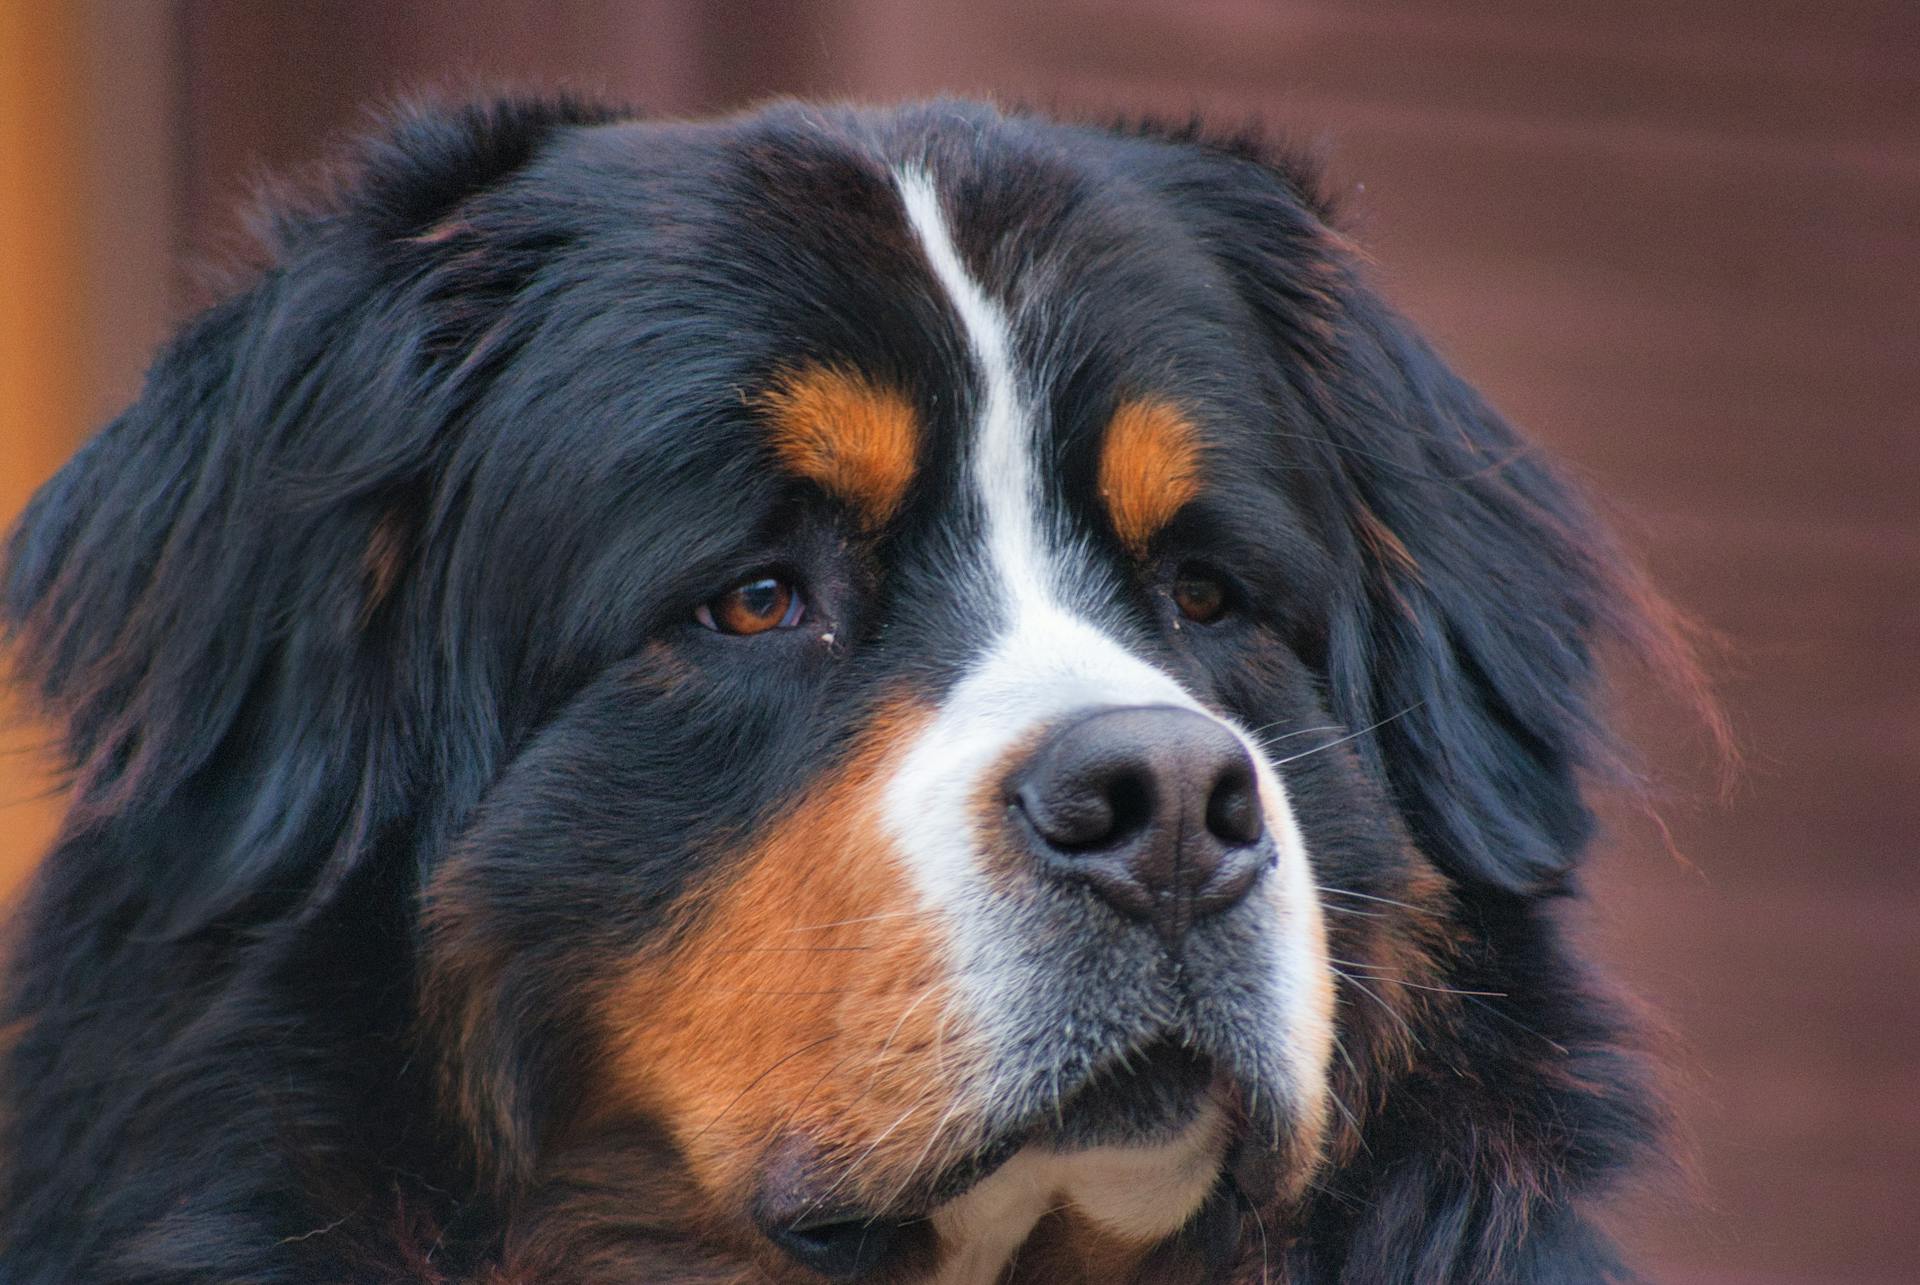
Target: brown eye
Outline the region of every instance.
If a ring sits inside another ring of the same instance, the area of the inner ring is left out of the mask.
[[[800,623],[804,613],[804,600],[787,581],[773,577],[761,577],[743,583],[695,608],[695,618],[704,627],[721,633],[735,635],[755,635],[775,629],[791,628]]]
[[[1226,586],[1218,578],[1196,570],[1183,570],[1174,581],[1171,588],[1172,601],[1186,619],[1203,624],[1212,624],[1228,613],[1229,597]]]

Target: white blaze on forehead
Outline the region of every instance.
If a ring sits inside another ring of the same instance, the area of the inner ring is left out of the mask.
[[[981,863],[974,811],[1017,747],[1075,712],[1106,705],[1174,705],[1213,716],[1171,675],[1127,649],[1110,633],[1064,604],[1065,590],[1085,569],[1048,521],[1038,461],[1043,424],[1019,378],[1007,310],[976,283],[959,256],[933,180],[922,168],[895,174],[907,216],[940,288],[960,319],[981,386],[966,475],[983,523],[985,569],[1004,622],[906,753],[886,788],[885,815],[905,864],[925,903],[948,917],[959,989],[974,999],[975,1019],[990,1030],[1035,979],[1021,975]],[[1301,836],[1279,777],[1252,739],[1233,727],[1256,766],[1264,812],[1282,867],[1263,887],[1282,921],[1273,983],[1277,1048],[1285,1050],[1296,1091],[1317,1099],[1330,1032],[1326,1012],[1330,999],[1319,910]]]
[[[960,317],[981,378],[983,399],[969,471],[982,508],[992,564],[1015,607],[1044,605],[1051,597],[1050,564],[1044,554],[1039,483],[1034,464],[1036,426],[1023,401],[1013,362],[1011,335],[1005,311],[971,278],[959,256],[930,176],[923,170],[903,170],[897,178],[908,217],[938,281]]]

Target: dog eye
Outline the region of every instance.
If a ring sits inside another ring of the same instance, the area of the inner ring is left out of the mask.
[[[754,635],[777,629],[792,628],[800,623],[805,613],[804,599],[790,583],[777,577],[759,577],[742,583],[696,608],[694,616],[702,626],[720,633],[734,635]]]
[[[1230,607],[1230,595],[1227,587],[1221,579],[1201,569],[1188,567],[1182,569],[1173,581],[1170,592],[1174,604],[1186,619],[1203,624],[1215,623],[1226,615]]]

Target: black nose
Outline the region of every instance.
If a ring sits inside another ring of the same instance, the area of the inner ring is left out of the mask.
[[[1196,919],[1225,910],[1241,900],[1273,858],[1273,846],[1266,841],[1253,765],[1238,739],[1221,723],[1199,712],[1168,706],[1104,708],[1056,729],[1009,780],[1010,792],[1041,868],[1054,877],[1085,882],[1121,912],[1150,921],[1165,941],[1176,942]]]

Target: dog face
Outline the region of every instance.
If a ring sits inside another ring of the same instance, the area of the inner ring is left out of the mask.
[[[1559,882],[1586,832],[1574,775],[1588,758],[1589,647],[1635,609],[1570,497],[1371,295],[1298,174],[1181,136],[1082,129],[951,102],[886,114],[782,106],[717,124],[655,125],[519,109],[416,122],[378,155],[354,195],[283,228],[279,266],[181,342],[146,399],[44,496],[14,546],[12,612],[48,699],[70,715],[81,773],[72,846],[172,808],[202,855],[157,850],[137,911],[179,941],[221,924],[333,943],[388,925],[345,969],[393,1009],[438,1168],[493,1217],[471,1251],[511,1278],[591,1262],[700,1279],[992,1280],[1017,1261],[1037,1279],[1193,1279],[1235,1271],[1255,1227],[1299,1228],[1437,1048],[1487,1083],[1461,993],[1507,961],[1462,914],[1462,896],[1513,914]],[[82,569],[115,502],[153,527],[141,579]]]
[[[649,295],[674,274],[640,258],[597,320],[613,336],[659,331],[659,370],[701,369],[711,387],[635,381],[674,418],[634,410],[623,470],[685,488],[669,509],[647,497],[582,537],[620,567],[654,569],[668,584],[621,595],[657,623],[530,740],[429,885],[428,914],[451,1005],[498,1003],[469,960],[514,960],[526,934],[578,940],[584,908],[625,928],[574,968],[543,965],[539,1004],[593,1035],[597,1090],[582,1129],[628,1113],[660,1122],[707,1197],[825,1255],[836,1233],[877,1246],[873,1220],[925,1216],[1017,1156],[1055,1167],[1003,1253],[1060,1197],[1122,1237],[1149,1244],[1178,1230],[1214,1186],[1230,1139],[1244,1131],[1285,1150],[1288,1178],[1305,1177],[1325,1126],[1332,997],[1318,893],[1275,747],[1335,737],[1298,641],[1317,630],[1336,571],[1260,449],[1262,388],[1206,264],[1154,252],[1155,227],[1127,225],[1085,176],[1018,147],[983,168],[910,131],[898,139],[798,135],[752,162],[748,195],[716,207],[694,259],[752,244],[736,280],[711,282],[664,316]],[[645,146],[638,132],[597,141],[629,156]],[[497,1085],[467,1084],[468,1100],[497,1098]],[[971,267],[961,243],[992,250]]]

